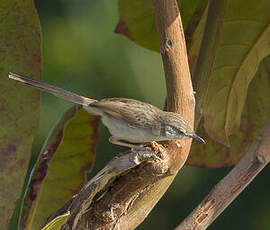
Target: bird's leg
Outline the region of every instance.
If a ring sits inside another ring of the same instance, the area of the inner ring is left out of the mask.
[[[109,141],[110,143],[122,146],[128,147],[135,150],[145,150],[145,147],[138,145],[136,145],[124,142],[121,141],[112,136],[109,138]]]
[[[135,145],[124,142],[121,141],[117,139],[112,136],[109,139],[109,141],[113,144],[119,145],[121,146],[130,147],[131,149],[131,151],[136,150],[138,151],[138,154],[136,156],[140,158],[141,161],[147,160],[148,162],[150,159],[159,160],[163,160],[156,154],[156,150],[155,147],[152,147],[154,149],[154,153],[150,150],[152,149],[148,147],[142,144],[143,145]],[[153,145],[157,144],[155,145],[159,146],[155,141]],[[151,146],[152,146],[152,144],[150,144]],[[152,143],[151,141],[150,143]]]

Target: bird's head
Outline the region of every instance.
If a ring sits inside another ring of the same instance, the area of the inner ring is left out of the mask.
[[[205,143],[205,142],[201,137],[197,135],[191,127],[188,121],[186,120],[178,114],[169,112],[166,112],[164,118],[164,123],[163,134],[169,139],[181,139],[192,138],[203,143]]]

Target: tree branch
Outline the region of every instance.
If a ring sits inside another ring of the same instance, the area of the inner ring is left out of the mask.
[[[270,121],[261,133],[254,142],[247,153],[231,171],[228,175],[219,182],[207,196],[193,211],[175,230],[199,230],[206,229],[222,212],[241,192],[270,161]]]
[[[162,57],[167,89],[167,109],[170,111],[177,112],[192,122],[193,122],[193,116],[195,104],[191,79],[190,74],[187,54],[183,28],[178,5],[176,0],[153,0],[156,22],[160,40],[160,50]]]
[[[183,27],[177,1],[175,0],[153,0],[153,3],[157,28],[160,40],[160,50],[162,57],[167,89],[167,94],[166,107],[168,111],[172,111],[177,113],[189,120],[192,126],[194,122],[194,116],[195,102],[190,74],[185,40]],[[171,145],[171,150],[172,154],[171,159],[173,160],[172,167],[174,174],[184,165],[189,153],[191,144],[191,140],[187,140],[185,141],[181,141],[181,149],[175,145]]]
[[[122,229],[126,230],[133,229],[143,221],[168,188],[178,171],[184,164],[189,154],[191,143],[191,139],[166,142],[159,146],[160,149],[159,154],[162,159],[151,163],[147,162],[141,163],[129,170],[124,170],[119,174],[114,174],[115,168],[111,168],[111,173],[107,172],[108,177],[104,178],[102,187],[96,177],[89,182],[71,202],[68,209],[71,213],[67,222],[62,228],[71,230],[88,229]],[[176,0],[153,0],[153,3],[160,40],[160,47],[166,80],[167,90],[167,109],[179,113],[188,120],[189,120],[192,126],[194,122],[194,110],[195,104],[189,68],[182,23]],[[126,156],[129,157],[132,152],[128,152]]]

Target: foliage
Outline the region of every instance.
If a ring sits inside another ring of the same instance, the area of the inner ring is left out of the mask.
[[[43,226],[42,230],[60,230],[62,225],[65,223],[69,215],[69,212],[66,213],[58,216],[50,222],[44,227]]]
[[[119,14],[120,18],[115,30],[118,34],[119,32],[133,41],[144,47],[152,50],[159,51],[159,41],[156,28],[154,14],[151,0],[140,0],[136,1],[130,0],[119,0]],[[206,0],[197,0],[195,1],[185,0],[183,1],[178,1],[182,19],[183,24],[186,31],[190,30],[191,31],[196,23],[200,19],[200,15],[204,8],[207,2]]]
[[[23,229],[38,229],[44,223],[48,216],[63,205],[82,188],[86,180],[86,172],[92,168],[95,156],[95,150],[97,139],[97,128],[99,117],[89,115],[81,106],[75,105],[64,114],[50,134],[41,151],[40,158],[33,170],[31,180],[28,184],[27,192],[24,201],[22,215],[21,225]]]
[[[222,28],[221,40],[217,49],[217,55],[209,82],[204,83],[209,90],[202,110],[203,118],[199,126],[198,134],[207,140],[207,146],[194,142],[187,164],[195,166],[212,167],[233,166],[241,158],[270,116],[269,52],[270,48],[269,38],[270,0],[235,0],[229,2]],[[46,78],[68,86],[78,83],[82,91],[90,92],[91,97],[121,96],[146,98],[150,102],[163,103],[164,88],[160,87],[164,82],[160,81],[161,73],[159,56],[142,49],[138,46],[134,47],[120,38],[110,37],[112,28],[101,26],[100,22],[107,17],[100,17],[100,10],[95,10],[95,3],[88,8],[72,3],[65,4],[60,1],[45,2],[44,5],[51,4],[50,9],[53,21],[43,20],[52,25],[50,31],[44,30],[44,40],[52,42],[44,44],[45,55],[44,70]],[[17,84],[7,78],[9,71],[23,73],[41,79],[41,45],[39,20],[32,0],[5,0],[0,2],[0,51],[1,55],[0,70],[0,139],[0,188],[0,229],[7,229],[16,203],[19,198],[31,154],[32,142],[38,126],[40,101],[38,92],[28,87]],[[38,229],[47,217],[65,203],[73,194],[77,193],[85,181],[85,172],[93,166],[94,150],[97,140],[97,118],[87,115],[80,107],[76,106],[65,113],[50,134],[36,163],[30,165],[31,174],[22,194],[22,202],[17,205],[21,219],[20,225],[28,229]],[[124,35],[139,45],[158,52],[159,46],[151,0],[143,1],[119,0],[119,19],[115,31]],[[193,72],[199,52],[207,15],[207,0],[184,1],[179,1],[189,54],[191,70]],[[201,180],[202,171],[187,168],[188,175],[182,178],[181,191],[174,192],[174,199],[182,197],[182,204],[190,208],[204,190],[196,188],[189,200],[190,188]],[[45,95],[42,113],[51,123],[55,123],[56,110],[62,111],[64,106],[55,99],[51,100]],[[44,229],[58,229],[68,214],[54,218]],[[116,150],[115,146],[108,145],[102,142],[101,160],[111,159],[105,147]],[[166,217],[172,225],[173,214],[158,213],[158,222],[164,224]],[[61,9],[61,4],[71,6],[61,17],[53,15],[54,10]],[[63,23],[65,14],[74,15],[72,23]],[[60,73],[64,76],[61,83],[55,76]],[[18,221],[13,221],[10,229],[14,229]],[[117,39],[123,43],[111,43],[113,39]],[[99,33],[103,35],[104,43],[100,41]],[[149,56],[156,58],[157,61],[151,61]],[[73,75],[82,76],[78,81]],[[82,21],[90,21],[92,27]],[[169,210],[177,202],[172,202]],[[48,125],[41,123],[42,128]],[[256,222],[259,218],[251,218]],[[117,44],[115,49],[112,44]]]
[[[224,21],[219,23],[222,28],[220,41],[217,47],[217,55],[208,82],[204,82],[203,88],[208,88],[207,98],[203,106],[202,112],[203,118],[200,124],[198,133],[207,140],[207,144],[204,146],[196,142],[192,145],[192,149],[187,164],[195,166],[212,167],[218,167],[231,166],[237,163],[246,151],[255,138],[261,128],[265,125],[267,120],[257,116],[252,119],[246,119],[248,106],[249,113],[256,110],[262,110],[267,102],[268,89],[253,96],[252,98],[247,96],[250,84],[256,74],[261,76],[261,69],[258,69],[262,59],[270,54],[270,45],[269,41],[270,33],[269,25],[270,17],[268,10],[270,7],[270,2],[267,0],[251,1],[238,0],[236,1],[229,1],[226,11]],[[155,29],[149,29],[154,28],[154,18],[150,1],[123,1],[119,0],[120,18],[116,31],[128,37],[135,42],[148,48],[158,50],[158,43]],[[187,46],[189,47],[190,67],[195,68],[196,59],[199,52],[207,15],[207,9],[204,1],[180,1],[183,3],[179,7],[181,11],[187,37]],[[270,113],[267,108],[264,112],[266,116]],[[261,102],[257,104],[248,101],[249,100]],[[195,70],[191,68],[191,73]],[[263,93],[265,97],[260,96]]]
[[[0,229],[5,229],[8,225],[21,191],[31,155],[31,150],[34,136],[38,126],[40,101],[38,92],[26,87],[22,87],[13,81],[8,80],[8,71],[26,73],[41,79],[41,59],[40,36],[40,27],[38,17],[35,9],[31,0],[22,1],[18,0],[4,0],[0,2],[0,56],[1,54],[0,68],[0,163]]]

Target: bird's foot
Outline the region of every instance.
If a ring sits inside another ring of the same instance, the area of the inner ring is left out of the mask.
[[[145,160],[149,161],[150,160],[161,161],[162,159],[162,157],[161,157],[164,150],[163,146],[154,141],[148,143],[135,146],[130,150],[135,151],[139,152],[138,153],[138,155],[141,160]]]
[[[156,154],[159,154],[164,152],[165,150],[165,149],[162,145],[157,143],[156,141],[153,141],[149,143],[149,144]]]
[[[159,157],[156,153],[152,151],[152,148],[150,151],[145,149],[144,150],[140,150],[136,152],[137,157],[141,160],[139,161],[160,161],[162,160],[161,157]],[[150,149],[149,146],[148,148]]]

